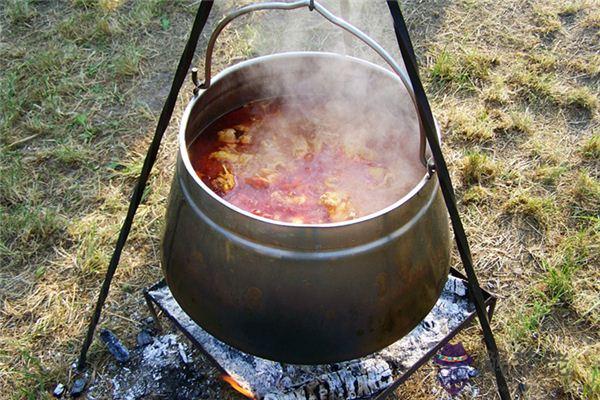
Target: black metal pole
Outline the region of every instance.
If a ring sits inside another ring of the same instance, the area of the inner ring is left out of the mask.
[[[127,213],[119,234],[96,304],[85,339],[82,346],[76,368],[81,372],[85,369],[87,353],[92,342],[97,325],[100,319],[101,313],[110,288],[113,277],[118,266],[121,254],[128,237],[136,213],[140,203],[151,171],[156,159],[162,139],[170,121],[179,93],[192,61],[200,35],[206,23],[213,4],[213,0],[202,0],[197,12],[190,35],[179,62],[169,94],[164,105],[151,143],[148,149],[141,172],[132,195]]]
[[[422,124],[433,156],[440,186],[450,217],[458,250],[468,278],[467,283],[475,304],[477,315],[481,325],[488,355],[496,377],[498,391],[502,400],[510,400],[510,394],[500,361],[499,353],[488,318],[480,286],[474,269],[469,245],[456,204],[453,187],[446,163],[439,143],[432,112],[427,97],[420,79],[415,55],[408,31],[399,4],[397,0],[386,0],[393,18],[396,36],[409,77],[411,81],[417,102],[417,106]]]

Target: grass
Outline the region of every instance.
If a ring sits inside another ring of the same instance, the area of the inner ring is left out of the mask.
[[[598,344],[574,352],[574,354],[570,354],[565,361],[560,364],[563,380],[563,385],[568,393],[577,398],[593,399],[597,398],[600,391],[600,361]]]
[[[491,69],[499,62],[496,58],[477,50],[472,49],[453,54],[444,48],[436,57],[434,62],[430,70],[430,78],[435,82],[445,85],[454,85],[460,89],[473,90],[483,81],[488,79]]]
[[[34,16],[35,12],[30,0],[7,0],[4,11],[7,18],[12,24],[20,24],[25,22],[29,20]]]
[[[522,349],[530,346],[537,341],[540,335],[542,325],[549,316],[552,310],[552,305],[545,301],[537,299],[523,307],[519,314],[518,319],[514,320],[508,331],[509,338],[513,343],[512,345],[514,349]]]
[[[515,86],[516,90],[528,101],[532,102],[551,103],[564,107],[572,107],[589,111],[595,110],[598,105],[598,96],[586,86],[566,85],[558,80],[555,73],[540,71],[528,65],[524,65],[515,72],[510,78],[511,83]]]
[[[556,186],[560,179],[568,170],[568,168],[564,166],[550,166],[544,165],[536,168],[533,174],[535,179],[541,183],[547,185]]]
[[[492,196],[492,193],[486,188],[479,185],[475,185],[468,188],[462,196],[462,202],[465,204],[480,204]]]
[[[598,217],[600,216],[600,182],[585,171],[580,171],[574,180],[570,189],[570,192],[572,196],[572,202],[573,206],[576,210],[577,215],[586,215]]]
[[[581,151],[583,156],[587,159],[596,160],[600,160],[600,134],[595,134],[584,142]]]
[[[521,192],[516,194],[504,203],[504,210],[509,214],[523,217],[538,223],[540,226],[547,226],[550,221],[552,213],[555,209],[555,205],[553,201],[548,198],[531,195],[525,192]]]
[[[496,125],[488,110],[482,107],[473,109],[469,108],[462,109],[458,108],[454,109],[450,117],[449,127],[453,135],[459,139],[464,141],[480,143],[491,140],[495,134]]]
[[[478,152],[469,152],[461,161],[460,169],[462,174],[463,181],[467,186],[475,183],[479,184],[493,180],[497,174],[498,167],[486,154]]]
[[[132,45],[127,45],[123,50],[122,54],[118,56],[114,63],[115,73],[117,77],[124,78],[133,77],[137,75],[141,72],[142,50]]]
[[[600,59],[597,46],[600,14],[593,2],[548,0],[492,2],[473,0],[464,2],[403,4],[433,111],[442,126],[445,153],[457,186],[457,195],[482,285],[492,285],[500,300],[493,322],[511,387],[523,381],[530,399],[599,399],[598,366],[600,334],[599,221],[599,86]],[[0,52],[0,379],[1,399],[44,399],[57,382],[70,383],[69,365],[74,361],[134,183],[198,2],[183,0],[77,0],[51,3],[29,0],[7,0],[0,5],[0,24],[3,36]],[[161,277],[157,254],[165,204],[171,181],[177,146],[175,135],[177,120],[191,91],[187,81],[132,231],[101,324],[115,331],[127,344],[134,343],[138,318],[146,317],[140,290]],[[225,30],[217,43],[215,71],[230,62],[275,50],[278,39],[285,39],[283,25],[265,34],[280,19],[264,13]],[[460,336],[483,374],[474,380],[483,399],[495,399],[494,384],[478,329],[470,329]],[[434,367],[427,365],[397,391],[396,398],[437,399],[440,395]],[[312,25],[306,34],[308,48],[340,42],[340,36]],[[109,356],[103,346],[95,341],[90,354],[91,368],[101,374]],[[385,48],[396,50],[392,29],[390,36],[381,38]],[[373,17],[377,24],[390,18],[385,8]],[[199,45],[196,60],[201,65],[206,36]],[[213,11],[220,16],[227,6],[217,2]],[[366,12],[371,3],[366,1],[359,11]],[[453,253],[453,265],[459,266],[458,256]],[[268,35],[269,47],[260,41]]]

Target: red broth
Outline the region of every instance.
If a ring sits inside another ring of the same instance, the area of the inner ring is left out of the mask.
[[[386,144],[372,138],[367,121],[361,125],[358,119],[340,121],[344,107],[313,99],[293,98],[280,98],[254,102],[228,113],[207,127],[189,146],[189,156],[194,169],[203,182],[226,201],[254,214],[275,220],[301,224],[331,223],[354,219],[379,210],[395,202],[415,184],[414,179],[401,179],[412,174],[413,168],[406,162],[406,173],[398,173],[392,169],[396,156],[383,156],[380,151]]]

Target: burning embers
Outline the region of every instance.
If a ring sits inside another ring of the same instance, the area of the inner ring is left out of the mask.
[[[221,376],[221,379],[227,383],[235,390],[243,395],[248,398],[255,399],[254,394],[248,389],[244,387],[235,380],[232,376],[225,374]]]
[[[392,385],[394,381],[404,378],[414,370],[414,366],[431,352],[433,348],[462,326],[474,314],[474,308],[468,298],[465,284],[462,280],[451,277],[446,284],[443,292],[435,307],[425,319],[407,336],[383,350],[366,357],[346,362],[311,366],[284,364],[252,356],[225,344],[209,334],[192,321],[173,298],[167,286],[163,285],[149,291],[150,298],[185,331],[195,344],[203,349],[225,374],[220,378],[246,397],[258,400],[337,400],[372,399]],[[199,360],[195,360],[188,366],[196,366]],[[221,398],[222,396],[211,397],[207,398]]]
[[[353,107],[342,100],[297,97],[257,101],[229,113],[208,127],[189,147],[190,158],[195,171],[210,188],[230,203],[257,215],[272,219],[300,224],[329,223],[349,220],[375,212],[392,204],[406,194],[419,178],[418,165],[405,159],[395,150],[402,145],[388,132],[374,131],[367,118],[353,114]],[[392,131],[394,127],[385,125],[377,128]]]

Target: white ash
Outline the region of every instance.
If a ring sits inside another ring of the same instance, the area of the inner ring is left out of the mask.
[[[174,363],[174,359],[180,357],[179,352],[179,347],[185,345],[179,342],[175,334],[166,334],[168,335],[158,337],[150,344],[145,347],[142,354],[142,363],[150,367],[153,367],[159,369]]]
[[[151,344],[135,348],[131,353],[131,360],[123,366],[116,363],[110,365],[105,373],[98,376],[89,389],[87,398],[91,400],[111,398],[117,400],[160,399],[204,399],[225,398],[219,394],[223,387],[214,368],[207,363],[202,363],[197,351],[190,348],[179,335],[172,333],[159,336],[154,336]],[[198,361],[192,363],[193,359]]]
[[[408,335],[379,352],[363,358],[342,363],[314,366],[307,366],[283,364],[267,360],[244,353],[221,342],[206,332],[191,320],[174,299],[166,286],[150,292],[152,296],[184,327],[238,384],[253,393],[258,400],[276,399],[287,400],[309,399],[314,400],[333,400],[356,399],[375,395],[383,390],[405,372],[473,313],[474,307],[467,297],[467,287],[462,280],[450,276],[438,301],[426,318]],[[394,379],[386,379],[389,375]]]

